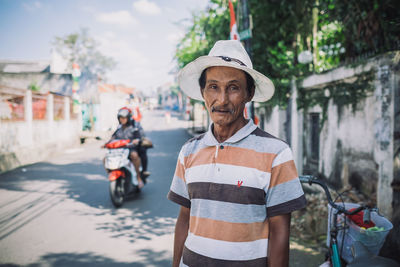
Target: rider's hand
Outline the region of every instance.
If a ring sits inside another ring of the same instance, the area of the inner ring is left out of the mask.
[[[135,139],[133,140],[132,141],[133,146],[134,145],[138,145],[140,140],[141,139]]]

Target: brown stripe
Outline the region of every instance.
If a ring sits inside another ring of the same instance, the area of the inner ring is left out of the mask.
[[[229,260],[224,260],[216,259],[201,255],[194,252],[185,247],[184,246],[183,253],[183,264],[190,266],[196,266],[219,267],[267,267],[267,257],[250,260],[237,261]],[[231,253],[236,253],[235,251]]]
[[[266,172],[271,172],[272,162],[276,156],[276,154],[270,153],[263,153],[259,152],[249,149],[241,148],[237,147],[225,146],[224,149],[219,149],[217,158],[215,158],[216,147],[212,146],[213,147],[207,147],[202,149],[196,153],[188,155],[185,159],[185,164],[186,168],[207,164],[217,163],[254,168]]]
[[[191,206],[191,201],[177,194],[170,190],[167,196],[168,199],[178,204],[187,208],[190,208]]]
[[[271,217],[284,214],[287,214],[300,209],[304,208],[307,204],[306,197],[303,195],[298,198],[289,201],[284,203],[269,207],[267,207],[267,217]]]
[[[269,183],[269,188],[271,188],[275,186],[292,180],[298,177],[297,169],[293,160],[290,160],[272,168],[270,184]]]
[[[186,184],[185,175],[185,170],[183,165],[181,164],[179,159],[178,159],[175,172],[175,176],[176,176],[184,180]]]
[[[268,225],[266,222],[244,223],[233,223],[221,221],[213,220],[208,218],[204,218],[192,216],[190,218],[190,232],[195,235],[217,240],[232,242],[249,242],[261,239],[268,239]]]
[[[222,184],[203,182],[197,182],[193,183],[188,183],[188,191],[190,199],[204,199],[220,201],[233,203],[244,204],[248,204],[265,205],[265,191],[261,189],[251,187],[234,185]]]

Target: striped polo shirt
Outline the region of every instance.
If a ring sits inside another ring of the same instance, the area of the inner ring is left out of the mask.
[[[212,127],[205,133],[186,142],[179,153],[176,170],[174,175],[168,197],[172,201],[190,209],[189,233],[186,239],[180,266],[267,266],[268,236],[268,217],[289,213],[305,206],[306,202],[293,159],[291,150],[287,144],[260,129],[250,120],[247,124],[222,144],[217,141],[211,131]]]

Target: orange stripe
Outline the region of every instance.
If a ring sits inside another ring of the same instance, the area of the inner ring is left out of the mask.
[[[206,147],[195,153],[185,157],[184,159],[184,163],[187,169],[188,168],[196,166],[213,163],[213,161],[215,153],[215,147]]]
[[[200,165],[216,163],[226,164],[245,167],[258,169],[258,170],[266,172],[271,172],[271,166],[276,154],[268,153],[263,153],[248,149],[235,147],[226,146],[224,149],[219,149],[217,158],[215,159],[216,148],[214,146],[202,149],[195,154],[191,154],[185,158],[185,166],[188,168]]]
[[[214,220],[206,218],[191,216],[190,219],[190,232],[195,235],[217,240],[227,241],[232,242],[249,242],[261,239],[265,239],[268,238],[268,225],[267,221],[263,222],[247,223],[232,223]]]
[[[286,162],[272,168],[271,178],[269,188],[273,187],[280,184],[290,181],[298,177],[297,168],[296,170],[295,164],[293,160],[291,160]]]
[[[175,172],[175,176],[176,176],[182,179],[186,182],[185,177],[185,170],[183,165],[181,164],[179,159],[178,159]]]

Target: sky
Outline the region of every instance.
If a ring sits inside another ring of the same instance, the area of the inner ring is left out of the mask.
[[[99,49],[104,55],[112,57],[117,63],[117,67],[107,75],[108,82],[134,87],[146,93],[155,90],[158,86],[174,81],[174,76],[170,72],[176,68],[176,62],[173,58],[177,43],[184,34],[194,12],[198,12],[206,8],[209,0],[84,0],[0,0],[0,60],[50,60],[52,44],[56,36],[64,37],[72,33],[79,32],[81,28],[88,28],[90,36],[96,39],[99,43]]]

